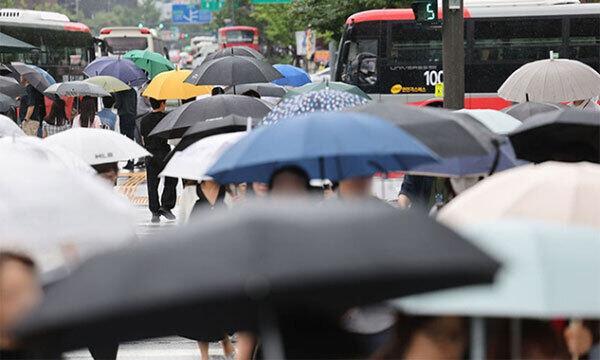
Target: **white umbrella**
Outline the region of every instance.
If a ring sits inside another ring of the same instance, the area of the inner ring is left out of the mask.
[[[459,113],[464,114],[478,121],[492,131],[499,134],[508,134],[523,123],[510,115],[497,110],[481,109],[463,109],[456,112]]]
[[[86,96],[99,97],[110,96],[110,94],[100,86],[89,82],[81,81],[67,81],[69,82],[56,83],[49,86],[44,92],[44,94],[49,95],[67,96],[71,97],[76,96]]]
[[[176,152],[159,176],[165,176],[181,178],[199,181],[209,179],[205,174],[208,170],[228,148],[234,144],[247,134],[247,132],[237,132],[233,133],[228,133],[211,136],[202,139],[188,147],[185,150]]]
[[[600,74],[590,66],[576,60],[560,59],[547,59],[527,63],[510,75],[498,90],[498,95],[507,100],[517,102],[524,102],[528,101],[557,103],[594,98],[600,94]]]
[[[12,120],[8,117],[0,114],[0,137],[26,136],[25,134],[19,126]]]
[[[45,143],[60,147],[78,156],[88,164],[93,165],[104,163],[122,161],[151,155],[148,151],[127,137],[111,130],[90,128],[73,128],[48,137],[44,141]]]

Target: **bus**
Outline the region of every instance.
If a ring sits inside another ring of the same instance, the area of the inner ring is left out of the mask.
[[[218,42],[220,48],[224,48],[240,46],[244,46],[249,47],[257,51],[260,51],[259,40],[259,31],[257,27],[243,26],[231,26],[229,27],[223,27],[218,30]]]
[[[40,49],[21,53],[6,53],[0,54],[1,63],[20,62],[36,65],[46,70],[58,81],[65,81],[83,79],[83,68],[94,59],[94,39],[88,26],[77,22],[73,22],[65,15],[54,12],[4,8],[0,10],[0,32],[35,46]]]
[[[465,7],[465,108],[500,109],[510,104],[497,96],[497,90],[508,76],[525,63],[548,58],[551,50],[562,58],[577,59],[600,71],[600,4],[575,4],[548,5],[486,6]],[[443,106],[443,99],[435,96],[436,84],[443,82],[442,53],[442,36],[440,26],[420,24],[415,21],[412,9],[381,9],[357,13],[349,17],[346,22],[333,75],[334,80],[356,85],[376,99],[383,101],[392,100],[408,104],[426,106]]]
[[[103,42],[101,52],[103,56],[121,55],[131,50],[146,50],[160,53],[168,57],[168,51],[165,47],[163,42],[160,38],[155,30],[144,27],[106,27],[101,29],[98,38]]]

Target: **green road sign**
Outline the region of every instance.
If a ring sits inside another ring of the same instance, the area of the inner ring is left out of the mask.
[[[293,1],[291,0],[251,0],[251,3],[254,4],[285,4],[290,3]]]
[[[424,0],[422,1],[416,1],[411,4],[415,17],[415,21],[424,23],[431,22],[438,22],[438,0]]]
[[[224,0],[201,0],[201,9],[206,10],[215,11],[219,11],[224,5]]]

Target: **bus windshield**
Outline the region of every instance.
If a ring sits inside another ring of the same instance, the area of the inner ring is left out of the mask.
[[[114,54],[123,54],[130,50],[144,50],[148,47],[148,43],[147,38],[143,37],[106,37],[104,40],[106,44],[109,53]]]
[[[225,34],[226,42],[229,43],[252,43],[254,38],[254,32],[249,30],[228,30]]]

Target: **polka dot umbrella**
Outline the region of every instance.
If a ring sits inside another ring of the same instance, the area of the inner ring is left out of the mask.
[[[320,111],[337,111],[365,104],[368,100],[357,95],[330,89],[326,89],[318,91],[305,93],[282,101],[263,119],[262,125],[269,125],[275,123],[281,119],[306,113],[310,113]]]

